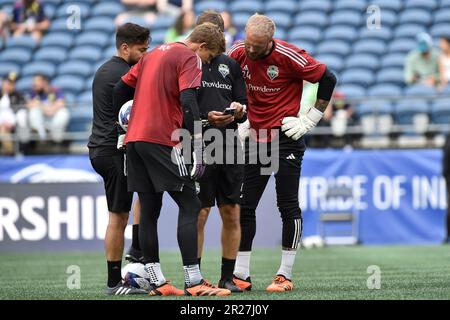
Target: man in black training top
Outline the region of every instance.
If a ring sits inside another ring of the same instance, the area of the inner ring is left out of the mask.
[[[113,57],[99,68],[95,75],[92,88],[94,113],[92,133],[88,144],[91,163],[96,172],[102,176],[104,182],[109,213],[109,220],[105,237],[105,249],[108,271],[108,276],[106,293],[112,295],[121,295],[147,293],[142,290],[136,289],[122,283],[121,278],[121,264],[124,245],[124,232],[127,224],[132,203],[133,193],[127,191],[127,181],[124,172],[124,155],[121,146],[117,124],[119,109],[113,107],[113,88],[123,75],[127,73],[132,65],[136,64],[148,49],[150,30],[129,22],[119,27],[116,34],[117,55]],[[132,245],[126,257],[131,260],[138,260],[141,256],[138,235],[139,212],[134,212],[133,221],[133,236]]]
[[[198,92],[198,99],[200,112],[202,119],[208,120],[205,130],[221,130],[223,137],[223,156],[220,160],[216,155],[217,162],[207,165],[204,175],[200,180],[200,191],[199,195],[202,205],[198,220],[198,255],[200,264],[204,239],[204,229],[211,207],[217,203],[223,224],[221,237],[222,247],[222,254],[221,277],[218,284],[220,288],[228,289],[233,292],[244,292],[233,283],[233,272],[240,241],[240,191],[242,183],[244,166],[242,160],[239,165],[236,158],[243,157],[239,139],[230,136],[226,139],[226,129],[230,135],[237,127],[237,123],[245,122],[246,116],[243,106],[247,104],[247,97],[246,88],[241,69],[238,63],[223,53],[202,66],[202,84]],[[224,24],[221,14],[213,11],[207,11],[198,16],[197,25],[208,22],[218,26],[223,32]],[[232,103],[236,109],[234,115],[224,113],[225,109],[229,108]]]

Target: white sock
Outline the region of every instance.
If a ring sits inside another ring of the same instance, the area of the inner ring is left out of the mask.
[[[251,251],[239,251],[237,255],[234,272],[234,275],[239,278],[245,280],[250,276],[250,271],[249,273],[250,265]]]
[[[145,264],[145,269],[149,276],[150,280],[150,282],[158,287],[166,283],[166,280],[162,272],[161,268],[160,263],[149,263]]]
[[[191,287],[200,283],[203,279],[203,278],[200,271],[199,264],[194,264],[196,265],[191,265],[183,266],[185,278],[185,281],[186,287]]]
[[[292,278],[292,270],[295,260],[296,252],[298,251],[294,250],[282,250],[282,255],[281,264],[277,274],[282,275],[286,278],[291,280]]]

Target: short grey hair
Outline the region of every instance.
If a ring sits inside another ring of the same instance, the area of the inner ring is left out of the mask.
[[[250,31],[254,34],[258,36],[266,36],[270,38],[272,38],[274,35],[276,28],[274,21],[268,17],[264,15],[261,15],[256,13],[250,17],[247,23],[245,28],[246,32]]]

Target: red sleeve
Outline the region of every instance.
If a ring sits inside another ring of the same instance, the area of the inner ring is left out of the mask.
[[[195,88],[200,87],[201,83],[202,71],[202,66],[200,58],[196,55],[189,55],[182,63],[180,69],[178,83],[180,92],[186,89],[191,88]]]
[[[294,79],[301,80],[305,80],[309,82],[314,83],[318,82],[324,74],[326,67],[326,65],[316,60],[308,54],[305,50],[292,46],[287,47],[287,46],[279,44],[277,50],[280,53],[288,57],[289,65],[293,75]]]
[[[140,59],[139,62],[134,65],[126,74],[121,77],[121,80],[129,86],[135,88],[137,83],[137,81],[139,74],[141,66],[141,63],[143,59]]]

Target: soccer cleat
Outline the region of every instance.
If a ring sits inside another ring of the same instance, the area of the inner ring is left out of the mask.
[[[122,281],[116,286],[111,288],[109,287],[106,288],[105,293],[108,295],[128,295],[143,294],[147,294],[147,291],[146,291],[142,289],[135,288],[129,285],[122,282]]]
[[[227,289],[231,291],[233,293],[241,293],[244,291],[240,288],[239,288],[233,280],[234,279],[220,279],[218,285],[219,288]]]
[[[250,291],[252,287],[251,278],[249,277],[248,276],[246,280],[242,279],[235,276],[234,275],[233,281],[237,287],[244,291]]]
[[[271,292],[279,292],[292,291],[294,287],[291,280],[287,279],[282,275],[276,275],[272,283],[266,288],[266,291]]]
[[[138,262],[142,263],[143,257],[142,251],[140,250],[135,249],[132,245],[127,252],[124,258],[130,262],[138,263],[136,262]]]
[[[231,294],[231,291],[227,289],[218,288],[207,281],[203,280],[198,284],[196,285],[191,287],[185,288],[185,295],[190,296],[227,296]]]
[[[158,287],[155,287],[150,289],[148,294],[151,296],[182,296],[184,295],[184,291],[175,287],[167,281],[167,282],[162,285]]]

